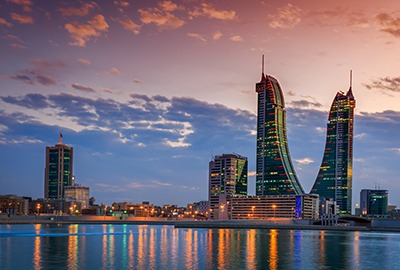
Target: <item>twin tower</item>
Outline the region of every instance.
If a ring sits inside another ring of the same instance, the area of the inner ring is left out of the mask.
[[[304,194],[304,191],[296,175],[290,156],[286,132],[286,113],[283,92],[277,80],[271,76],[265,75],[263,69],[261,81],[255,85],[258,95],[257,118],[257,146],[256,169],[256,195],[283,195]],[[319,195],[321,199],[333,199],[339,207],[340,214],[351,214],[352,190],[353,131],[355,102],[350,83],[350,87],[347,93],[338,92],[332,103],[329,114],[325,149],[319,172],[310,193]]]

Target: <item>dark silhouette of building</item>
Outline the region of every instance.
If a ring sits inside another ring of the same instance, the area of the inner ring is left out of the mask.
[[[286,113],[283,92],[277,80],[273,77],[268,75],[264,75],[264,57],[263,57],[261,81],[256,84],[256,91],[258,94],[257,117],[257,136],[256,177],[256,195],[276,195],[305,194],[297,178],[290,156],[287,139],[286,130]]]
[[[337,92],[330,109],[327,127],[326,143],[323,158],[319,172],[310,193],[317,194],[323,199],[333,199],[336,203],[339,209],[339,214],[351,214],[352,204],[352,172],[353,150],[353,137],[354,115],[354,110],[356,103],[352,91],[350,78],[350,87],[347,93]]]
[[[59,142],[54,146],[50,147],[46,147],[46,163],[45,168],[44,191],[44,197],[47,199],[59,199],[64,198],[64,186],[74,186],[73,171],[73,148],[63,144],[62,139],[62,134],[60,134]]]

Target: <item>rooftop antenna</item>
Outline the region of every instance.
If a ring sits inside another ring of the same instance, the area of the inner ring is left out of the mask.
[[[352,89],[352,70],[350,70],[350,89]]]
[[[262,73],[264,76],[264,55],[262,55]]]
[[[63,144],[62,140],[63,138],[63,136],[61,132],[60,131],[59,143],[57,144]]]

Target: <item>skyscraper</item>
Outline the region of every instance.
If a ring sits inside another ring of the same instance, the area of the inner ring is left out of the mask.
[[[361,211],[362,215],[366,215],[377,216],[387,215],[388,209],[388,190],[380,190],[362,189],[360,193],[360,203]]]
[[[235,195],[233,194],[247,195],[248,162],[246,157],[241,156],[237,154],[224,154],[219,156],[215,156],[209,164],[209,200],[211,212],[211,218],[215,217],[212,212],[215,213],[219,208],[219,196],[222,195]]]
[[[256,178],[256,195],[276,195],[299,194],[305,194],[298,180],[290,157],[290,153],[288,147],[286,131],[286,112],[284,109],[284,98],[282,90],[277,80],[271,76],[264,74],[264,70],[262,71],[261,81],[256,84],[256,91],[258,94],[257,119],[257,135]],[[264,66],[264,58],[262,66]]]
[[[44,197],[51,199],[57,199],[64,198],[64,187],[74,185],[73,174],[73,148],[63,144],[62,139],[62,134],[60,134],[59,142],[54,146],[50,147],[46,147],[46,163],[45,168],[44,191]]]
[[[317,194],[323,199],[331,199],[335,200],[341,214],[351,214],[352,196],[352,177],[353,145],[353,135],[354,115],[355,101],[352,90],[350,78],[350,87],[347,93],[339,92],[336,95],[331,106],[328,119],[326,143],[323,158],[319,172],[310,193]]]

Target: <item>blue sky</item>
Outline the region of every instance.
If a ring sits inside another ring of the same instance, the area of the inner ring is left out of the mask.
[[[208,164],[213,154],[236,153],[249,158],[249,194],[254,194],[256,103],[255,83],[261,79],[261,54],[266,56],[266,72],[278,79],[283,89],[286,101],[289,147],[296,170],[305,191],[309,191],[318,172],[323,153],[329,107],[337,91],[349,88],[349,70],[353,69],[353,92],[357,102],[355,122],[353,190],[353,202],[358,203],[360,189],[378,186],[389,190],[389,203],[400,205],[398,166],[400,159],[400,45],[400,4],[396,1],[338,1],[334,3],[306,0],[293,2],[261,1],[238,1],[49,1],[9,0],[0,3],[0,170],[0,194],[15,194],[36,197],[43,197],[45,147],[56,144],[61,131],[64,136],[64,143],[74,147],[74,172],[77,182],[90,187],[91,193],[99,202],[109,203],[121,201],[183,204],[207,199]]]

